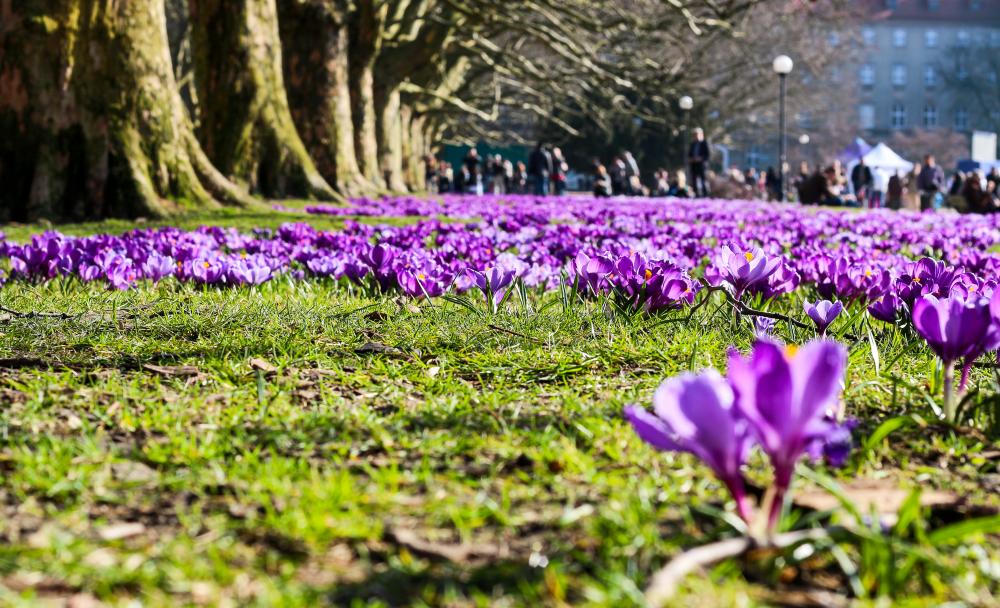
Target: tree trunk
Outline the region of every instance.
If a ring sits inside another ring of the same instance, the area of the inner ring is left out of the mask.
[[[282,56],[275,0],[189,0],[196,83],[198,89],[200,118],[199,135],[208,155],[225,174],[268,197],[297,196],[330,200],[339,198],[316,168],[297,132],[289,107],[282,71]]]
[[[341,3],[322,0],[279,0],[281,40],[284,47],[284,64],[290,103],[295,121],[301,130],[303,140],[320,171],[343,195],[352,197],[370,194],[377,188],[363,176],[357,160],[349,85],[349,37],[346,9]]]
[[[27,0],[15,3],[0,0],[0,133],[0,220],[32,221],[45,218],[56,221],[109,217],[163,216],[183,210],[216,206],[221,202],[244,205],[255,204],[249,196],[218,173],[204,157],[178,93],[171,66],[162,0],[138,0],[110,4],[97,0]]]
[[[404,105],[401,110],[403,163],[404,180],[409,190],[415,192],[426,190],[425,179],[425,157],[426,151],[424,147],[422,128],[423,119],[419,116],[408,106]]]
[[[375,90],[375,104],[376,108],[379,163],[387,187],[392,191],[404,193],[407,189],[403,178],[402,159],[403,155],[402,146],[402,124],[400,118],[401,104],[399,86],[391,86],[377,83]]]
[[[388,6],[386,3],[377,8],[372,0],[359,0],[351,19],[350,74],[350,91],[356,153],[362,173],[366,179],[379,186],[385,187],[379,165],[374,94],[374,75],[375,61],[381,45],[382,28]]]

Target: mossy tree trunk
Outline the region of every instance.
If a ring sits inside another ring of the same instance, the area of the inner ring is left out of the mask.
[[[199,136],[208,155],[225,174],[267,197],[298,196],[331,200],[339,198],[317,169],[298,133],[290,111],[282,70],[282,55],[276,0],[189,0],[196,82],[199,96]]]
[[[58,221],[107,217],[163,216],[186,209],[214,206],[223,203],[254,205],[253,199],[217,172],[201,150],[177,89],[170,63],[163,0],[136,0],[113,3],[96,0],[23,0],[0,3],[0,132],[0,219],[23,221],[46,219]]]
[[[425,159],[427,151],[424,141],[423,123],[424,119],[408,106],[404,105],[401,113],[403,142],[403,167],[404,179],[410,191],[422,191],[426,189],[425,176]]]
[[[403,176],[403,145],[401,111],[401,93],[399,87],[388,84],[377,84],[375,88],[375,101],[377,124],[376,128],[379,157],[379,163],[385,184],[392,191],[404,193],[407,189]]]
[[[304,142],[322,174],[345,196],[360,196],[372,193],[378,188],[363,175],[356,154],[354,125],[352,115],[349,76],[349,52],[350,40],[347,2],[343,0],[279,0],[279,18],[281,37],[284,48],[284,66],[290,105]]]
[[[374,184],[385,187],[379,164],[377,126],[374,93],[375,78],[374,71],[376,58],[380,50],[384,23],[387,16],[388,3],[374,0],[357,0],[355,9],[352,13],[351,25],[350,68],[350,91],[356,153],[363,176]]]

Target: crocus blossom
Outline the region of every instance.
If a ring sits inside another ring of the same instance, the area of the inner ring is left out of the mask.
[[[813,442],[820,441],[833,430],[824,420],[827,415],[838,409],[846,362],[846,349],[834,341],[818,340],[797,349],[789,348],[767,341],[758,341],[748,358],[734,352],[730,355],[728,377],[736,395],[736,407],[748,421],[751,429],[774,468],[776,497],[774,508],[779,509],[781,501],[790,484],[796,464]],[[771,522],[777,515],[777,511],[771,511]]]
[[[824,457],[833,465],[842,464],[850,448],[850,425],[837,422],[846,361],[846,349],[834,341],[816,340],[796,350],[767,340],[759,340],[747,358],[733,351],[726,380],[712,369],[696,375],[685,374],[666,380],[655,393],[653,413],[634,405],[626,407],[625,416],[642,439],[657,449],[690,452],[707,464],[732,493],[741,516],[749,522],[740,469],[752,444],[756,441],[769,459],[774,472],[773,499],[768,517],[769,526],[773,527],[791,483],[796,464],[803,456]]]
[[[1000,345],[1000,329],[992,318],[990,299],[975,297],[971,298],[953,297],[940,299],[932,295],[923,295],[914,303],[912,321],[915,330],[942,361],[944,369],[944,416],[949,421],[954,422],[956,414],[953,391],[953,364],[960,359],[964,361],[960,392],[964,387],[969,370],[975,360],[987,351],[994,350]]]
[[[825,334],[827,328],[840,314],[843,310],[843,305],[840,301],[832,302],[828,300],[822,300],[812,304],[808,300],[804,302],[804,311],[812,320],[816,326],[817,332],[821,336]]]
[[[752,442],[746,421],[738,416],[733,404],[734,398],[731,386],[714,370],[706,370],[699,375],[685,374],[666,380],[657,390],[653,398],[654,408],[652,413],[637,405],[627,406],[624,413],[640,437],[655,448],[666,451],[683,451],[692,453],[708,465],[728,489],[736,501],[738,512],[743,519],[749,521],[750,516],[741,470]]]

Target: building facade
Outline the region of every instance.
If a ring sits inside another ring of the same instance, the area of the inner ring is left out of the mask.
[[[974,130],[996,131],[1000,126],[1000,88],[997,81],[1000,68],[1000,0],[873,0],[865,4],[865,14],[858,33],[850,37],[850,44],[861,45],[860,64],[852,67],[857,83],[857,122],[860,133],[883,139],[896,131],[916,129],[950,129],[960,133],[969,133]],[[828,43],[836,48],[846,36],[833,32]]]

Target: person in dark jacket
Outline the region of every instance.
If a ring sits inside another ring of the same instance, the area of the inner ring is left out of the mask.
[[[865,163],[863,158],[859,158],[858,164],[852,169],[850,178],[854,193],[859,202],[863,203],[867,198],[874,184],[874,177],[871,170]]]
[[[704,135],[704,131],[700,128],[694,129],[694,141],[691,143],[687,152],[687,162],[690,173],[693,188],[697,197],[704,197],[708,196],[707,174],[707,167],[710,157],[710,146]]]
[[[598,164],[595,169],[594,182],[594,195],[597,197],[610,197],[612,194],[612,184],[611,177],[604,165]]]
[[[927,155],[922,169],[917,179],[917,187],[920,193],[921,210],[926,210],[935,207],[940,194],[945,191],[945,176],[943,170],[935,164],[935,159],[933,155]]]
[[[551,154],[545,147],[543,142],[539,142],[535,149],[529,157],[528,172],[533,182],[533,186],[534,194],[538,196],[546,196],[549,192],[549,182],[553,173],[553,159]]]

